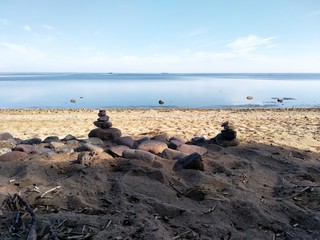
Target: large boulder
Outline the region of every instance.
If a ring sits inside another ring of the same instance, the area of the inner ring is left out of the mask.
[[[88,137],[89,135],[89,138],[93,137],[97,137],[103,140],[114,140],[121,137],[121,131],[119,129],[115,128],[111,128],[105,129],[97,128],[90,131]]]
[[[149,152],[156,154],[158,154],[162,153],[164,149],[168,148],[167,144],[163,142],[155,140],[147,140],[149,141],[145,141],[140,144],[139,145],[137,148],[139,150],[141,150]]]
[[[23,152],[19,151],[11,151],[13,152],[9,152],[4,154],[0,156],[0,162],[7,162],[14,161],[16,160],[25,158],[29,156],[28,153]]]
[[[206,148],[194,145],[182,144],[177,148],[177,150],[187,154],[191,154],[196,152],[197,153],[201,155],[203,155],[207,153],[207,149]]]

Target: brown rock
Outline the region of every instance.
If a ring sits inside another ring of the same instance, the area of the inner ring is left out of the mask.
[[[0,162],[5,162],[14,161],[16,160],[25,158],[29,156],[27,153],[19,151],[11,151],[13,152],[9,152],[4,154],[0,156]]]
[[[97,128],[92,130],[91,130],[88,136],[91,137],[97,137],[103,140],[114,140],[121,137],[121,131],[119,129],[115,128],[111,128],[105,129]]]
[[[123,152],[123,156],[128,159],[138,159],[143,160],[147,162],[152,162],[157,156],[149,152],[148,152],[141,150],[132,149],[128,149]]]
[[[197,153],[201,155],[203,155],[207,153],[207,149],[206,148],[194,145],[191,145],[184,144],[180,145],[177,149],[177,150],[187,154],[191,154],[196,152]]]
[[[134,148],[134,143],[135,143],[132,137],[128,136],[123,136],[125,137],[121,137],[117,139],[116,138],[116,143],[120,145],[124,145],[129,147],[130,148]]]
[[[189,155],[184,158],[179,160],[179,163],[182,164],[183,168],[188,169],[192,169],[204,171],[204,166],[201,155],[195,152]]]
[[[9,134],[11,133],[5,132],[4,133],[0,133],[0,140],[7,140],[13,138],[13,135]]]
[[[13,149],[15,146],[15,144],[10,141],[6,140],[0,140],[0,148],[6,148]]]
[[[129,149],[129,147],[124,145],[116,145],[118,146],[113,146],[109,148],[107,152],[111,154],[112,156],[117,157],[121,157],[123,156],[123,152],[128,149]]]
[[[14,151],[20,151],[28,153],[36,153],[38,149],[39,148],[32,145],[24,144],[20,144],[13,148]]]
[[[149,152],[156,154],[158,154],[162,153],[164,149],[168,148],[167,144],[163,142],[155,140],[149,140],[141,143],[137,148],[139,150],[141,150]]]
[[[180,152],[180,151],[175,150],[168,148],[166,149],[161,153],[161,157],[168,159],[181,159],[187,156],[188,156],[188,154]]]
[[[108,121],[103,122],[101,121],[95,121],[94,124],[96,127],[104,129],[111,128],[112,126],[112,122]]]

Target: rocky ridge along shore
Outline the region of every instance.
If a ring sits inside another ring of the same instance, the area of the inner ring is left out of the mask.
[[[316,239],[320,232],[319,195],[320,175],[319,154],[269,146],[255,145],[242,145],[238,139],[235,126],[228,122],[222,123],[223,131],[213,138],[195,137],[189,140],[163,133],[138,139],[122,135],[121,130],[114,127],[105,110],[100,110],[94,124],[97,128],[91,130],[87,139],[78,139],[70,134],[61,139],[55,135],[44,138],[17,139],[9,133],[0,133],[1,193],[3,223],[0,229],[1,239],[13,239],[17,237],[37,237],[41,239],[151,239],[213,239],[249,239]],[[22,218],[23,213],[29,213],[29,217]]]

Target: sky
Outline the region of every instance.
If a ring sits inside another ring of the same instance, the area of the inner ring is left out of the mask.
[[[0,72],[111,72],[156,73],[162,72],[179,73],[249,73],[320,72],[320,0],[156,0],[0,0]]]

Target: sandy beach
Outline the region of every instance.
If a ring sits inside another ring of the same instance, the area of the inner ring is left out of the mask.
[[[308,150],[316,152],[320,152],[320,109],[292,109],[234,110],[178,109],[153,109],[137,110],[131,109],[121,110],[111,109],[107,111],[110,117],[114,127],[121,129],[123,136],[127,136],[138,137],[142,135],[155,135],[156,133],[167,132],[169,136],[180,136],[189,140],[196,136],[204,136],[210,139],[220,132],[222,122],[229,121],[233,123],[237,128],[238,136],[243,143],[248,143],[253,142],[293,147],[302,150]],[[15,137],[23,139],[34,137],[44,138],[48,136],[58,136],[63,139],[68,133],[80,138],[87,138],[89,131],[96,127],[93,124],[97,117],[98,110],[0,110],[0,132],[11,132]]]
[[[108,149],[116,145],[115,141],[93,142],[97,150],[83,150],[83,145],[92,129],[97,128],[92,124],[97,118],[98,110],[0,110],[0,133],[8,132],[18,140],[56,136],[60,139],[57,144],[41,143],[32,147],[47,149],[49,152],[37,153],[29,152],[18,160],[10,161],[0,157],[0,199],[2,203],[1,216],[3,220],[0,229],[0,239],[25,239],[32,228],[32,215],[27,213],[22,202],[13,197],[15,193],[31,205],[37,218],[35,228],[40,239],[252,239],[320,239],[320,109],[266,109],[246,110],[174,109],[157,108],[159,109],[111,109],[106,111],[114,127],[120,129],[123,136],[130,136],[135,140],[167,134],[170,138],[175,136],[190,142],[194,137],[204,137],[207,141],[221,132],[221,122],[229,121],[235,126],[240,145],[231,147],[223,147],[206,141],[193,145],[204,151],[201,155],[202,169],[180,169],[175,167],[183,160],[166,158],[160,154],[153,154],[142,157],[110,156]],[[77,140],[61,140],[69,134],[75,136]],[[17,209],[25,214],[24,218],[17,217]],[[27,152],[29,148],[24,146],[18,149]],[[2,144],[9,144],[7,140],[2,140]]]

